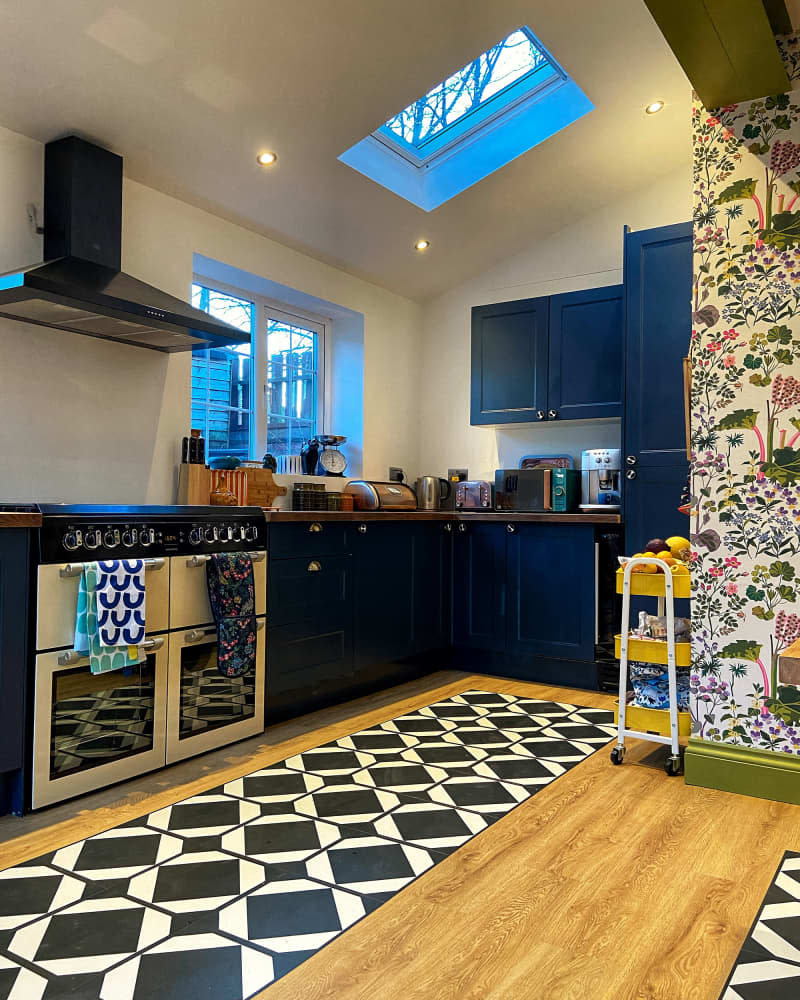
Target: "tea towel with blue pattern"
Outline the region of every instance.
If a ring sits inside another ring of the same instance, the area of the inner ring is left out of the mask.
[[[252,560],[246,552],[212,554],[206,564],[206,574],[209,599],[217,629],[218,647],[218,670],[221,675],[227,677],[238,677],[251,672],[255,666],[256,644],[255,591]]]
[[[99,637],[102,646],[131,646],[143,643],[145,635],[145,565],[142,559],[101,561],[97,562],[98,572],[96,588]]]
[[[77,607],[74,647],[75,651],[89,657],[91,673],[98,674],[133,666],[145,659],[144,652],[141,646],[106,646],[101,643],[98,628],[97,603],[97,594],[98,566],[96,562],[85,563],[80,580]]]

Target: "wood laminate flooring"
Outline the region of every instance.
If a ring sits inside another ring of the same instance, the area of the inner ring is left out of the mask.
[[[491,1000],[495,998],[573,1000],[716,1000],[785,850],[800,851],[800,807],[685,786],[682,780],[635,762],[653,749],[651,744],[633,745],[621,767],[613,767],[604,748],[481,833],[260,995],[265,1000],[361,1000]],[[178,767],[149,777],[140,779],[122,800],[96,797],[20,820],[3,820],[0,833],[6,840],[0,846],[0,869],[23,862],[310,748],[462,691],[481,689],[602,708],[613,706],[611,695],[449,672],[270,728],[258,741],[228,749],[227,757],[199,775]],[[169,774],[193,778],[175,785]]]

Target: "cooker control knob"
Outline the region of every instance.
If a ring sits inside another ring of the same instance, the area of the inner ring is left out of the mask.
[[[220,536],[223,541],[234,541],[234,530],[232,526],[228,526],[220,529]]]
[[[155,533],[154,529],[144,526],[139,529],[139,538],[140,544],[146,547],[154,543],[155,541]]]
[[[62,543],[65,549],[69,551],[74,551],[78,549],[82,543],[81,531],[67,531],[62,539]]]
[[[210,526],[205,529],[204,534],[204,540],[209,543],[213,542],[218,540],[218,531],[216,526]]]
[[[113,548],[120,543],[120,534],[118,529],[107,529],[103,536],[103,543],[106,548]]]
[[[136,544],[138,536],[136,529],[132,529],[126,528],[122,534],[122,544],[126,547],[131,548]]]
[[[195,545],[200,544],[203,540],[203,534],[201,529],[197,527],[192,527],[189,532],[188,539],[190,544]]]
[[[244,529],[240,526],[236,525],[229,529],[231,536],[231,541],[242,541],[244,538]]]
[[[87,549],[93,550],[99,547],[102,541],[102,532],[98,529],[90,529],[84,533],[84,544]]]
[[[244,530],[244,539],[247,541],[256,541],[258,536],[257,526],[252,525],[248,525]]]

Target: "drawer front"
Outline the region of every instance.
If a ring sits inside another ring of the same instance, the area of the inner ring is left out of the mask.
[[[194,565],[192,557],[184,555],[171,557],[170,580],[170,629],[213,623],[213,617],[208,599],[205,563]],[[255,591],[256,615],[263,616],[266,612],[266,595],[267,561],[264,557],[253,563]]]
[[[72,646],[74,641],[79,583],[80,576],[61,577],[60,572],[66,564],[45,564],[38,567],[36,649],[43,650]],[[148,633],[164,631],[168,628],[170,560],[164,559],[161,568],[147,568],[145,579],[146,583],[146,629]]]
[[[321,617],[341,623],[349,621],[351,593],[351,556],[327,556],[311,557],[279,560],[271,563],[268,588],[269,625],[281,625]]]
[[[267,712],[269,712],[269,699],[294,690],[311,696],[317,689],[329,687],[338,680],[349,681],[353,674],[351,630],[334,623],[328,625],[313,621],[268,628],[267,645]]]
[[[299,557],[319,557],[325,555],[340,555],[347,552],[347,539],[346,524],[324,521],[296,523],[274,523],[269,526],[269,555],[272,560]]]

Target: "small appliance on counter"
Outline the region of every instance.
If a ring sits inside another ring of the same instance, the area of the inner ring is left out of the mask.
[[[488,510],[492,508],[492,486],[488,481],[480,480],[467,480],[456,483],[455,491],[455,510]]]
[[[301,451],[301,457],[302,471],[304,475],[333,476],[342,477],[347,467],[347,459],[339,449],[340,445],[346,442],[347,437],[339,435],[319,435],[305,443]]]
[[[358,480],[352,480],[346,484],[344,495],[352,495],[355,510],[417,510],[417,498],[410,486],[399,482],[381,482]]]
[[[535,467],[529,468],[495,470],[495,506],[497,510],[525,512],[540,512],[569,513],[577,511],[580,498],[580,472],[564,467]]]
[[[424,476],[417,479],[416,484],[416,493],[418,508],[422,510],[439,510],[445,505],[451,494],[452,490],[450,482],[446,479],[433,476]]]
[[[619,512],[621,508],[621,451],[617,449],[590,449],[582,452],[581,459],[582,494],[581,510],[589,512]]]

